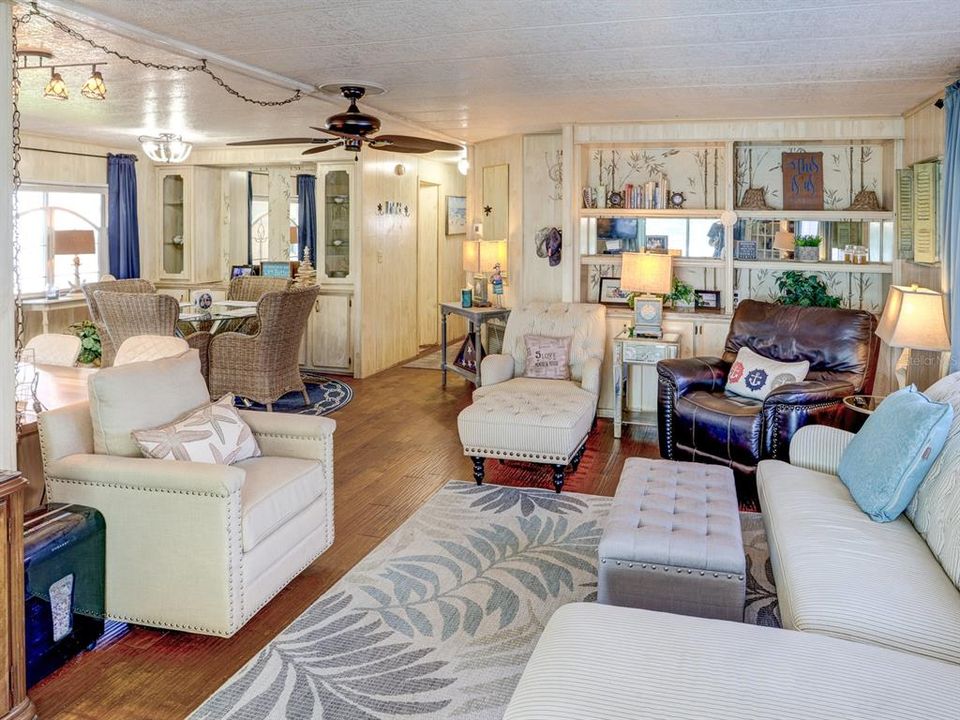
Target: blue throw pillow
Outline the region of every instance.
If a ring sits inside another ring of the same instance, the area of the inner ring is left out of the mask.
[[[860,508],[876,522],[894,521],[908,505],[945,444],[953,420],[953,410],[950,404],[933,402],[911,385],[886,397],[850,442],[843,454],[839,466],[839,476]]]

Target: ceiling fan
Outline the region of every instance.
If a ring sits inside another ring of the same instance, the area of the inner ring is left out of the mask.
[[[356,102],[366,94],[366,88],[356,85],[340,86],[340,92],[350,103],[347,111],[328,117],[323,127],[310,128],[335,137],[315,137],[277,138],[227,143],[231,146],[255,146],[297,144],[314,144],[301,154],[310,155],[340,147],[358,154],[365,142],[370,148],[405,153],[427,153],[435,151],[459,151],[463,149],[460,145],[412,136],[387,134],[370,136],[379,131],[381,123],[377,117],[360,111]]]

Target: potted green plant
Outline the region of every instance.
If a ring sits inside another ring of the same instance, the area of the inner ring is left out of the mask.
[[[78,364],[93,367],[99,367],[101,363],[101,342],[96,325],[87,319],[73,324],[68,327],[69,332],[81,339],[81,350],[77,361]]]
[[[664,304],[675,308],[680,307],[691,307],[694,302],[694,287],[674,276],[672,280],[672,288],[671,293],[663,296]]]
[[[821,236],[809,235],[796,236],[795,243],[795,259],[802,262],[818,262],[820,259],[820,247],[822,240]]]
[[[781,294],[778,300],[779,304],[809,307],[840,307],[842,298],[829,293],[829,289],[821,279],[814,275],[798,271],[785,271],[776,280],[778,289]]]

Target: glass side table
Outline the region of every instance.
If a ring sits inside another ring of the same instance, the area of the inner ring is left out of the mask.
[[[872,395],[851,395],[843,398],[843,402],[846,407],[854,411],[868,415],[872,414],[886,396]]]

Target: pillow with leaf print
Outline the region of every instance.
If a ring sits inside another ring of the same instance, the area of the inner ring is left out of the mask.
[[[131,434],[145,457],[163,460],[174,460],[227,465],[260,455],[260,449],[250,428],[242,419],[234,406],[234,395],[227,394],[214,403],[197,408],[171,423],[152,429],[135,431]]]
[[[742,347],[730,369],[725,390],[737,395],[762,401],[775,389],[785,384],[802,382],[808,373],[810,364],[808,361],[791,362],[783,362],[771,359],[758,354],[746,347]]]

